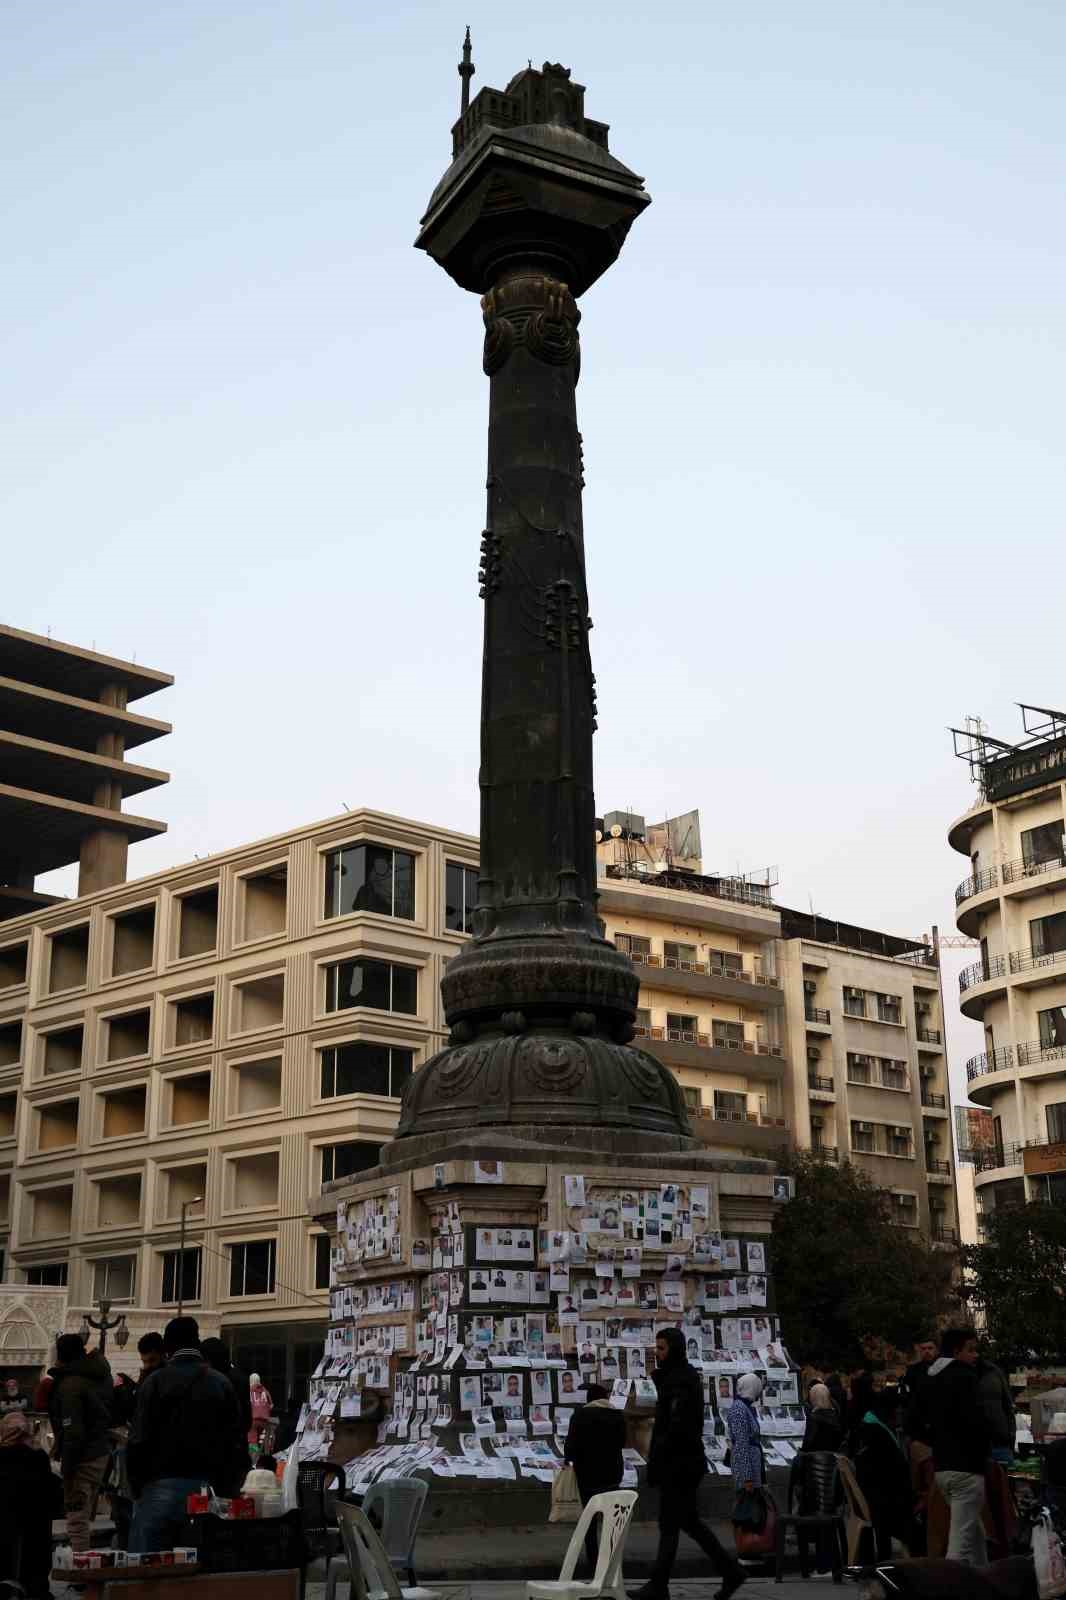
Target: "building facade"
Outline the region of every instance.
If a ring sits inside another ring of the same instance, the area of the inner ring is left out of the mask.
[[[992,1116],[991,1144],[974,1153],[979,1228],[989,1211],[1035,1199],[1066,1203],[1066,857],[1063,834],[1066,809],[1066,714],[1023,706],[1023,739],[1015,745],[993,739],[975,722],[956,733],[956,752],[968,762],[979,792],[976,802],[949,827],[949,843],[969,860],[968,874],[955,891],[957,926],[976,943],[980,957],[960,974],[960,1010],[984,1027],[984,1048],[966,1064],[969,1096]]]
[[[326,1237],[308,1221],[306,1199],[326,1180],[370,1167],[394,1128],[402,1083],[443,1041],[439,983],[444,964],[464,940],[476,894],[476,840],[371,812],[361,811],[5,922],[0,933],[0,1215],[8,1281],[67,1288],[73,1314],[104,1296],[120,1307],[158,1308],[160,1322],[178,1306],[220,1314],[226,1335],[279,1394],[295,1387],[320,1357],[328,1280]]]
[[[903,1225],[921,1228],[936,1242],[951,1246],[958,1241],[958,1220],[939,966],[935,947],[784,909],[779,961],[789,1039],[795,1146],[816,1151],[829,1161],[850,1160],[891,1195],[894,1217]]]

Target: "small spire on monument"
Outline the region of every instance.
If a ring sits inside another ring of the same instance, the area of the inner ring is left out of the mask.
[[[471,59],[471,41],[469,24],[467,24],[462,52],[462,60],[458,67],[458,71],[462,81],[460,117],[464,116],[469,107],[470,89],[470,80],[474,74],[476,69]]]

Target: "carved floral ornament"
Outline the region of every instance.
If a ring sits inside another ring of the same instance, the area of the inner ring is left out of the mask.
[[[581,314],[567,285],[547,276],[527,275],[512,278],[488,291],[481,301],[486,332],[483,357],[483,370],[490,376],[499,371],[506,363],[516,345],[524,345],[530,354],[549,365],[575,364],[575,383],[580,367],[580,350],[577,327]]]

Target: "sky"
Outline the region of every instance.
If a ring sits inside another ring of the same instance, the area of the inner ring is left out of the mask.
[[[138,802],[170,831],[130,854],[137,876],[362,805],[475,832],[481,610],[476,591],[487,406],[478,305],[412,244],[425,203],[449,161],[463,25],[472,26],[476,91],[548,58],[569,64],[618,157],[645,176],[653,200],[612,271],[583,298],[580,416],[586,461],[585,520],[599,705],[597,804],[656,817],[700,807],[707,871],[775,870],[780,901],[901,934],[952,929],[953,887],[967,872],[945,831],[975,796],[946,728],[973,713],[1008,740],[1020,731],[1015,701],[1063,704],[1061,379],[1065,340],[1062,98],[1066,13],[1059,0],[796,0],[518,7],[340,0],[6,1],[0,20],[0,166],[4,199],[0,621],[172,671],[176,686],[141,706],[176,729],[138,757],[173,773],[170,785]],[[954,973],[973,953],[947,952],[944,989],[956,1059],[981,1047],[957,1015]],[[38,883],[69,893],[69,872]]]

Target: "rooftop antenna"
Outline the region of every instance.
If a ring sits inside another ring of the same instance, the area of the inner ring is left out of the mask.
[[[469,24],[467,25],[462,50],[462,60],[457,69],[462,80],[460,118],[464,117],[469,107],[470,91],[470,81],[476,70],[471,58],[471,41]]]

